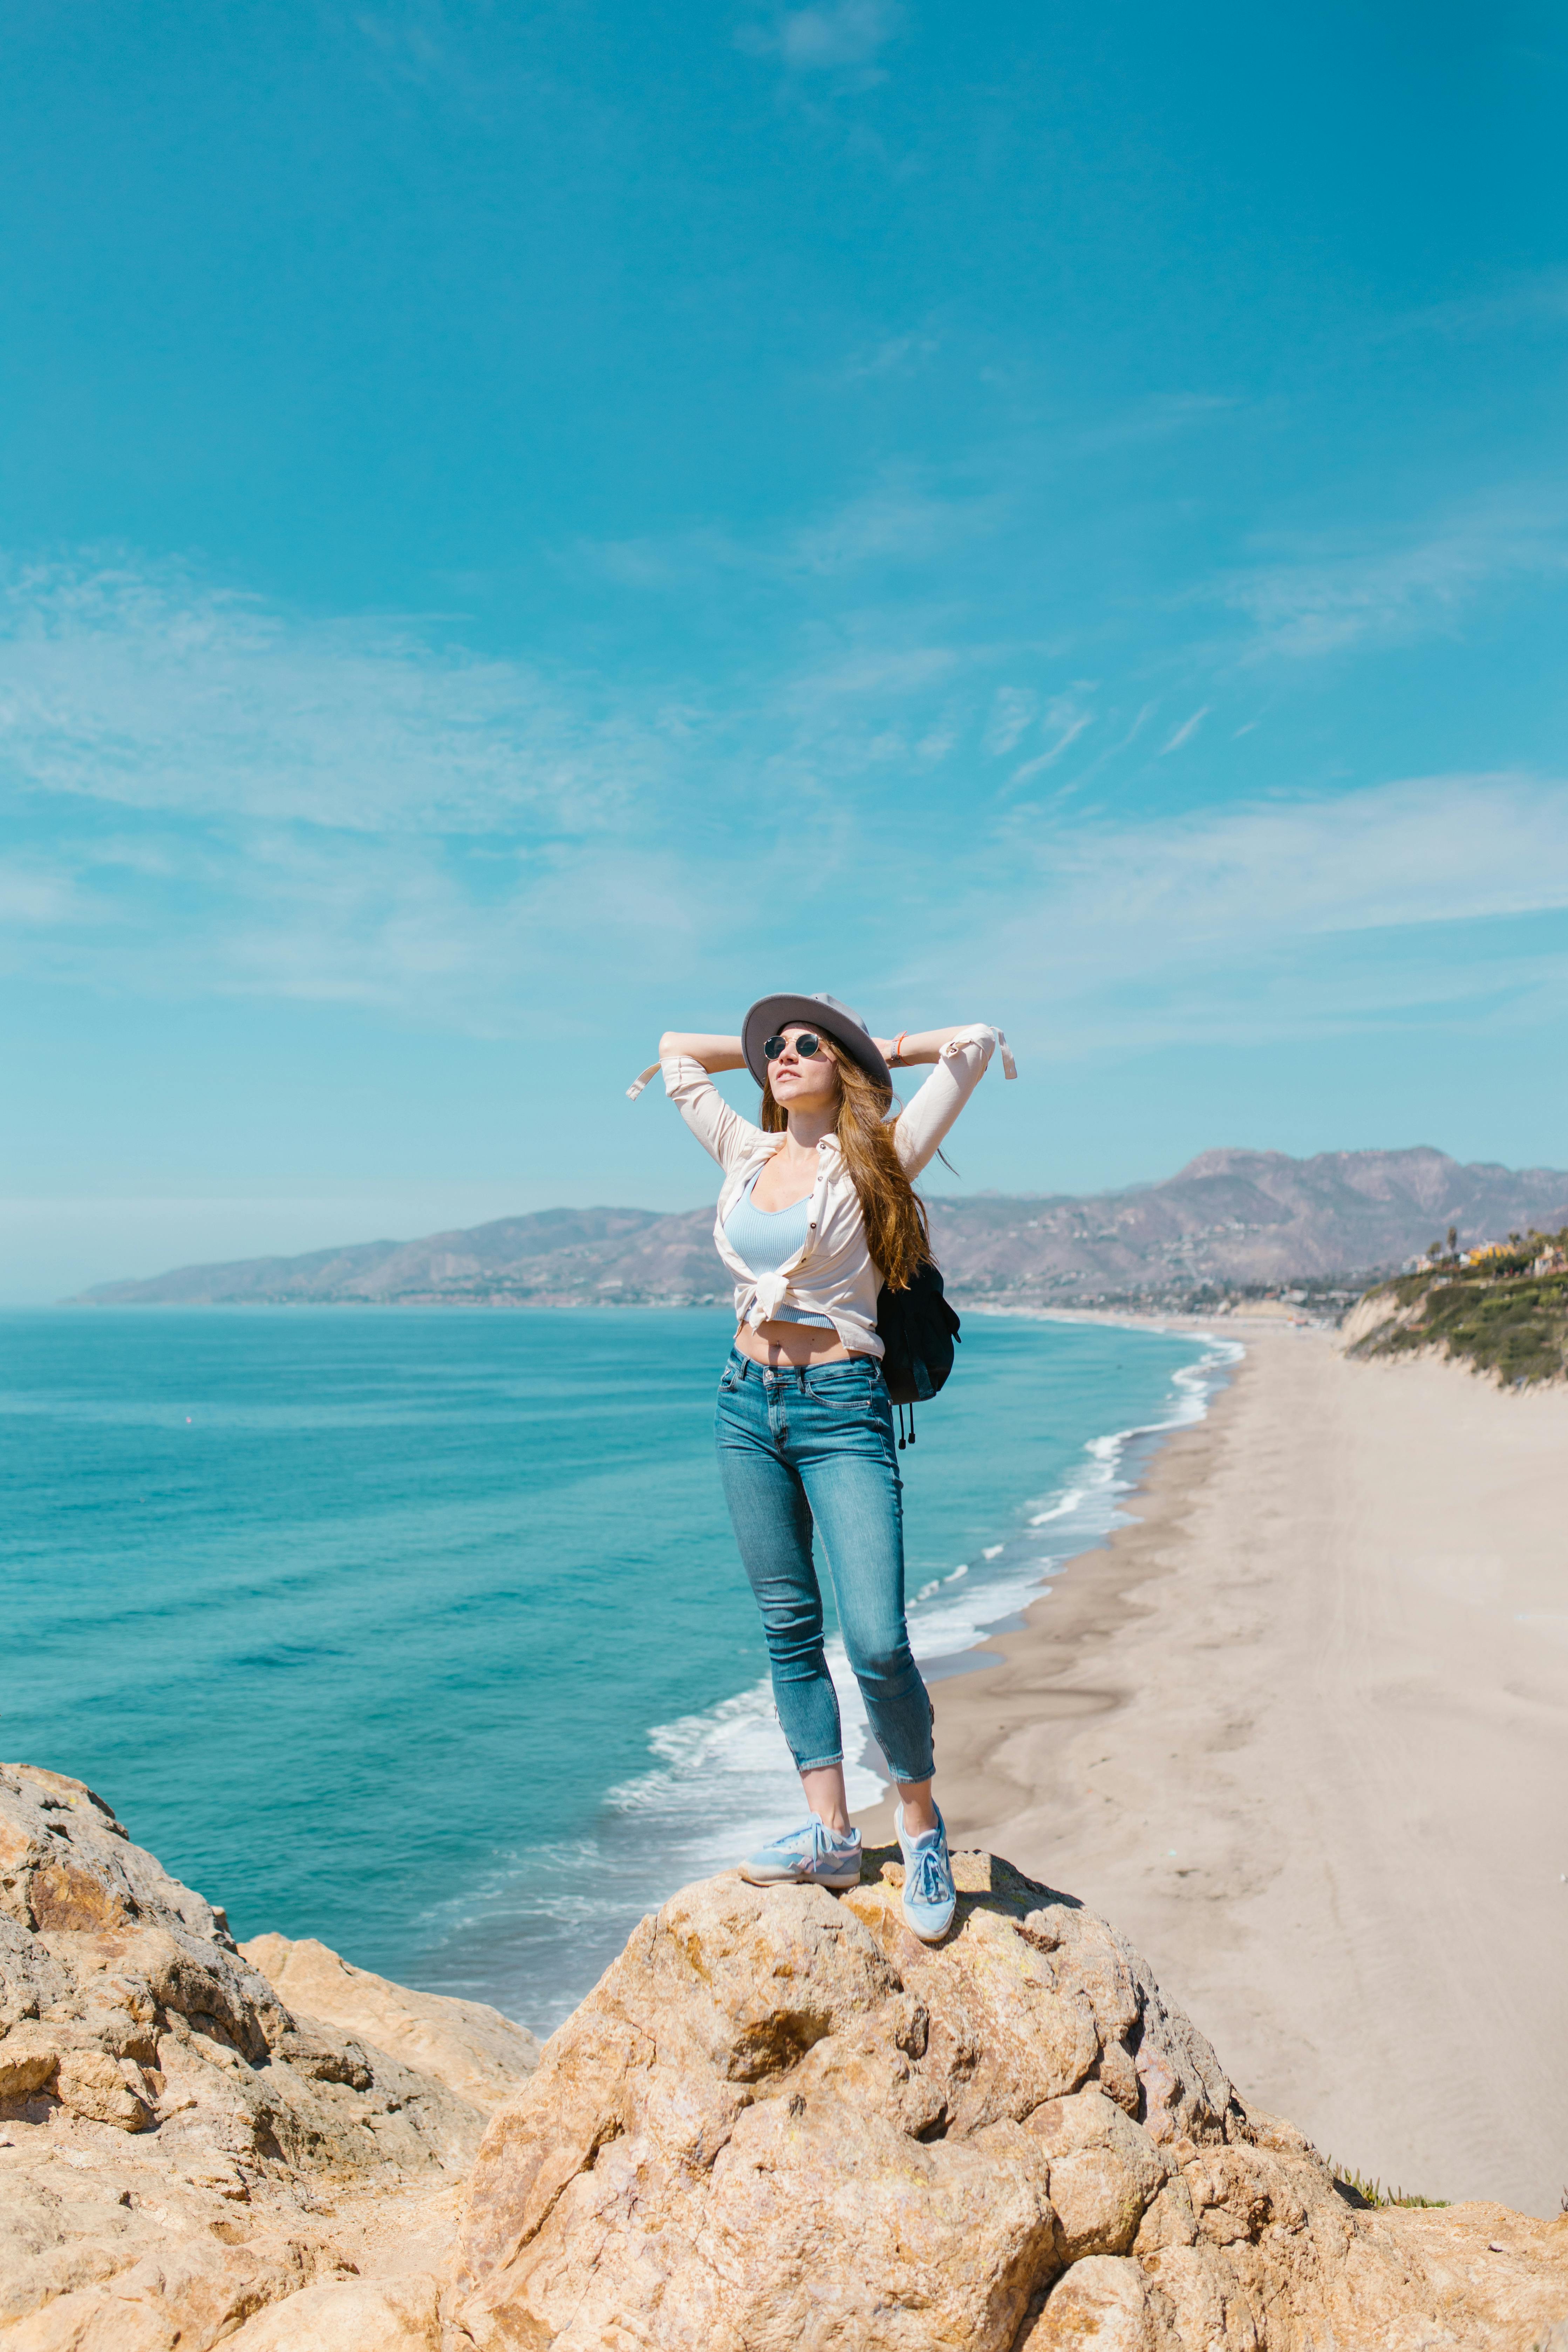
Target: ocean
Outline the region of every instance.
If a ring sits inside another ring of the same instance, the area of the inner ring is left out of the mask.
[[[236,1935],[317,1936],[357,1963],[411,1984],[485,2000],[545,2032],[584,1995],[646,1908],[801,1816],[801,1801],[766,1689],[764,1650],[720,1494],[711,1441],[712,1396],[733,1325],[721,1312],[285,1309],[17,1313],[0,1316],[0,1592],[9,1657],[1,1739],[5,1754],[88,1780],[173,1872],[226,1907]],[[1233,1344],[1126,1327],[967,1315],[955,1374],[903,1457],[910,1627],[918,1655],[945,1674],[1110,1528],[1157,1435],[1196,1416],[1237,1352]],[[875,1797],[858,1696],[837,1654],[853,1802]]]

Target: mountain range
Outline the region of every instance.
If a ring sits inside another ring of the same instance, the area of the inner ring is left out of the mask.
[[[1462,1244],[1568,1223],[1568,1172],[1459,1162],[1432,1149],[1325,1153],[1300,1160],[1280,1153],[1226,1149],[1207,1151],[1163,1181],[1086,1197],[1058,1194],[938,1196],[930,1201],[934,1244],[951,1292],[962,1303],[1026,1306],[1176,1302],[1194,1294],[1371,1276],[1395,1267],[1457,1227]],[[712,1245],[712,1206],[668,1214],[630,1208],[554,1209],[408,1241],[380,1240],[291,1256],[188,1266],[151,1279],[106,1283],[82,1293],[78,1304],[474,1304],[556,1307],[727,1303],[730,1283]]]

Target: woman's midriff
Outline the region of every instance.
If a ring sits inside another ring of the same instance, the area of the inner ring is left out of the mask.
[[[752,1361],[764,1367],[799,1369],[829,1362],[847,1360],[851,1353],[833,1330],[785,1321],[769,1321],[754,1328],[743,1322],[737,1329],[734,1343],[736,1349]]]

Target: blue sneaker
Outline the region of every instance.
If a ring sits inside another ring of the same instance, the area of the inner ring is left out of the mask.
[[[809,1884],[842,1891],[859,1885],[861,1867],[861,1841],[859,1832],[852,1829],[840,1840],[815,1815],[801,1827],[751,1853],[740,1866],[740,1875],[752,1885]]]
[[[919,1938],[931,1944],[941,1940],[952,1925],[956,1906],[956,1890],[950,1861],[945,1825],[938,1810],[936,1830],[911,1840],[904,1832],[902,1806],[896,1809],[895,1824],[903,1856],[905,1872],[901,1905],[904,1922]]]

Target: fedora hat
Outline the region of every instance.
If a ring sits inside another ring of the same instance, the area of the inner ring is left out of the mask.
[[[766,1083],[767,1061],[763,1049],[766,1040],[788,1025],[805,1025],[829,1037],[879,1085],[891,1090],[892,1076],[861,1016],[829,994],[775,993],[758,1000],[747,1011],[742,1024],[742,1045],[746,1066],[761,1086]]]

